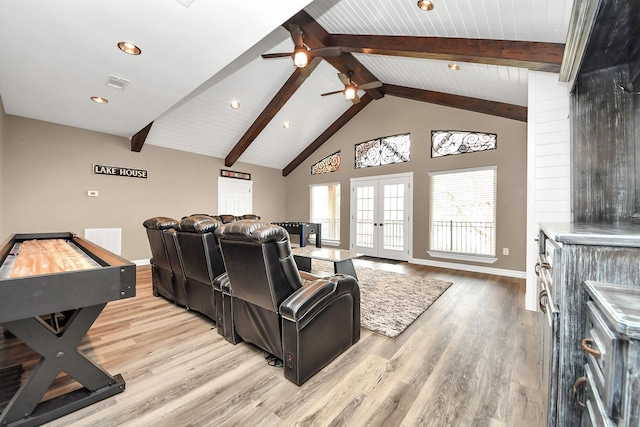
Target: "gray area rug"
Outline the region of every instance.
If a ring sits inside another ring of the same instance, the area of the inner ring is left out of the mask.
[[[376,333],[395,338],[403,331],[452,285],[452,283],[440,280],[356,266],[361,297],[361,326]],[[333,272],[333,263],[313,259],[312,264],[313,270]]]

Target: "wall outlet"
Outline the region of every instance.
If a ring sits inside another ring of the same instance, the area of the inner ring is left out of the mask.
[[[99,194],[98,191],[94,190],[88,190],[87,192],[87,196],[92,197],[98,197]]]
[[[503,255],[509,255],[509,248],[503,248]]]

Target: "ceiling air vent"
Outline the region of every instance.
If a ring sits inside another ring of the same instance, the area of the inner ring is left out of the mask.
[[[129,84],[129,80],[112,75],[109,75],[109,77],[106,83],[107,86],[120,90],[122,90]]]

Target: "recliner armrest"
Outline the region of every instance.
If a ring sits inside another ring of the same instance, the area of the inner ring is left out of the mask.
[[[329,279],[332,275],[328,273],[323,273],[322,275],[303,271],[299,271],[300,276],[304,283],[305,282],[314,281],[320,279]]]
[[[280,314],[284,319],[299,323],[306,316],[314,313],[319,310],[333,300],[342,295],[347,293],[356,294],[359,302],[359,291],[358,282],[351,276],[339,274],[327,278],[318,279],[299,289],[285,300],[279,307]]]
[[[230,282],[228,276],[229,275],[225,272],[215,278],[213,282],[213,288],[218,291],[225,292],[223,293],[231,294],[230,286]]]

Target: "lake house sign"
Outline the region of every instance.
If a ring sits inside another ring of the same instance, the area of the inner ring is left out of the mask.
[[[95,164],[93,166],[93,174],[99,174],[130,177],[143,178],[147,179],[148,175],[148,171],[147,170],[127,168]]]

